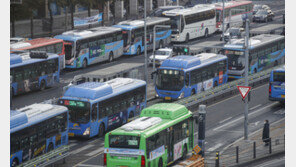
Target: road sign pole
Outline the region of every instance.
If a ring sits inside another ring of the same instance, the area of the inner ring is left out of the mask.
[[[245,46],[245,86],[249,87],[248,83],[248,79],[249,63],[249,20],[247,17],[246,22],[246,29]],[[247,140],[248,140],[248,108],[249,108],[248,104],[248,100],[245,100],[245,109],[244,116],[245,114],[244,127],[244,139]]]
[[[144,49],[145,65],[145,81],[148,82],[148,72],[147,61],[148,63],[147,58],[147,35],[146,30],[147,32],[146,22],[146,18],[147,20],[146,15],[146,7],[147,3],[146,5],[146,0],[144,0],[144,40],[143,38],[144,42]]]

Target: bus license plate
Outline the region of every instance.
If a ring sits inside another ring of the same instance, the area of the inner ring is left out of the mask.
[[[70,137],[74,137],[74,133],[68,133],[69,138]]]
[[[285,95],[281,95],[282,98],[285,98]]]
[[[165,100],[171,100],[171,97],[165,97]]]

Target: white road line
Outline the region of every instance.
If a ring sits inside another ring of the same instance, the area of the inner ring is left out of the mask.
[[[88,156],[92,156],[99,153],[100,151],[101,153],[104,149],[105,148],[100,148],[98,149],[93,151],[85,155]]]
[[[229,122],[214,129],[212,130],[215,131],[224,127],[232,124],[245,118],[243,117],[245,116],[242,116],[238,118]],[[248,114],[250,116],[251,116],[265,109],[274,105],[278,104],[279,103],[275,102],[273,103],[272,103],[268,105],[253,112]]]
[[[72,147],[77,145],[79,143],[73,143],[69,144],[69,147]]]
[[[229,117],[219,122],[219,124],[221,124],[233,118],[234,117]]]
[[[259,104],[249,109],[250,110],[252,110],[261,106],[263,104]]]
[[[69,153],[72,154],[76,154],[91,147],[94,147],[94,145],[87,145],[85,146],[80,148]]]
[[[216,145],[212,147],[207,150],[209,152],[211,152],[217,149],[223,145],[222,143],[220,143],[216,144]]]

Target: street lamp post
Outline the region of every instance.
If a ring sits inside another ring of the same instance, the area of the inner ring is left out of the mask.
[[[147,62],[147,44],[146,37],[147,39],[147,34],[146,30],[147,32],[146,17],[146,0],[144,0],[144,49],[145,65],[145,81],[148,82],[148,77]]]
[[[248,86],[248,79],[249,63],[249,20],[250,19],[246,18],[246,28],[245,45],[245,86]],[[247,140],[248,140],[248,106],[249,108],[248,103],[248,97],[246,101],[245,99],[245,109],[244,114],[245,118],[244,123],[244,139]],[[249,94],[246,96],[250,96]]]
[[[226,0],[222,0],[223,5],[222,8],[222,41],[224,41],[224,19],[225,15],[224,17],[225,2],[224,1]]]

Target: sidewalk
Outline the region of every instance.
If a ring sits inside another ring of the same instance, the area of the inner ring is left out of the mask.
[[[228,147],[225,148],[220,154],[220,166],[243,166],[247,165],[252,162],[258,160],[272,156],[276,154],[280,154],[285,152],[285,119],[278,120],[280,121],[275,122],[270,125],[270,129],[271,147],[269,146],[265,146],[265,143],[262,142],[262,129],[260,129],[251,134],[250,133],[249,140],[247,140],[247,141],[242,138],[238,140]],[[237,161],[237,148],[238,150],[238,164]],[[254,157],[254,152],[256,156],[256,158],[254,158]],[[254,150],[255,147],[255,152]],[[210,164],[213,165],[215,164]]]

